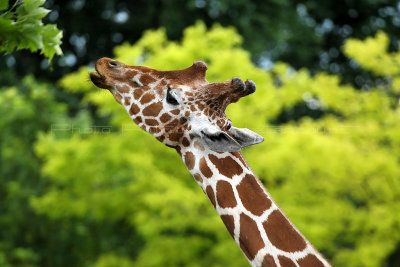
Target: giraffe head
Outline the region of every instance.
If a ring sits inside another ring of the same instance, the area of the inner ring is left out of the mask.
[[[160,141],[169,146],[177,148],[182,146],[187,147],[194,141],[214,151],[221,152],[229,152],[238,151],[245,147],[262,142],[264,139],[259,135],[247,129],[233,127],[231,121],[226,117],[225,110],[228,104],[238,101],[242,97],[253,93],[256,87],[253,81],[242,82],[238,77],[223,83],[208,83],[206,79],[207,66],[204,62],[198,61],[188,68],[183,70],[169,71],[160,71],[141,66],[128,66],[118,61],[107,58],[100,58],[95,65],[96,72],[90,73],[90,78],[96,86],[110,91],[118,103],[123,105],[133,120],[140,127],[154,136]]]

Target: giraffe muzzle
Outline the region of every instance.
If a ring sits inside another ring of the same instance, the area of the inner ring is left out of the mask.
[[[97,72],[93,72],[89,73],[90,78],[94,85],[100,88],[107,89],[109,89],[109,87],[104,76],[101,75],[96,71]]]
[[[110,76],[115,76],[115,75],[120,73],[123,66],[123,64],[118,61],[108,58],[104,57],[96,61],[95,68],[95,72],[91,72],[89,75],[91,80],[97,87],[105,89],[111,89],[112,85],[109,79]]]

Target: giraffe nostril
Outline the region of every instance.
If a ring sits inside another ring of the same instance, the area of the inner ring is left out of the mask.
[[[117,61],[110,61],[109,60],[108,65],[113,68],[119,67],[122,65]]]

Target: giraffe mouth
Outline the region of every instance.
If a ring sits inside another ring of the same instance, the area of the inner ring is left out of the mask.
[[[108,84],[105,77],[100,74],[96,71],[97,72],[90,72],[89,74],[90,78],[94,85],[100,88],[107,89],[109,89],[110,86]]]

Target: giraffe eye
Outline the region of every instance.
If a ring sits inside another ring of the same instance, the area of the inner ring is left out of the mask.
[[[173,105],[177,105],[179,104],[174,95],[171,91],[171,89],[169,86],[167,90],[167,95],[166,100],[169,104]]]

